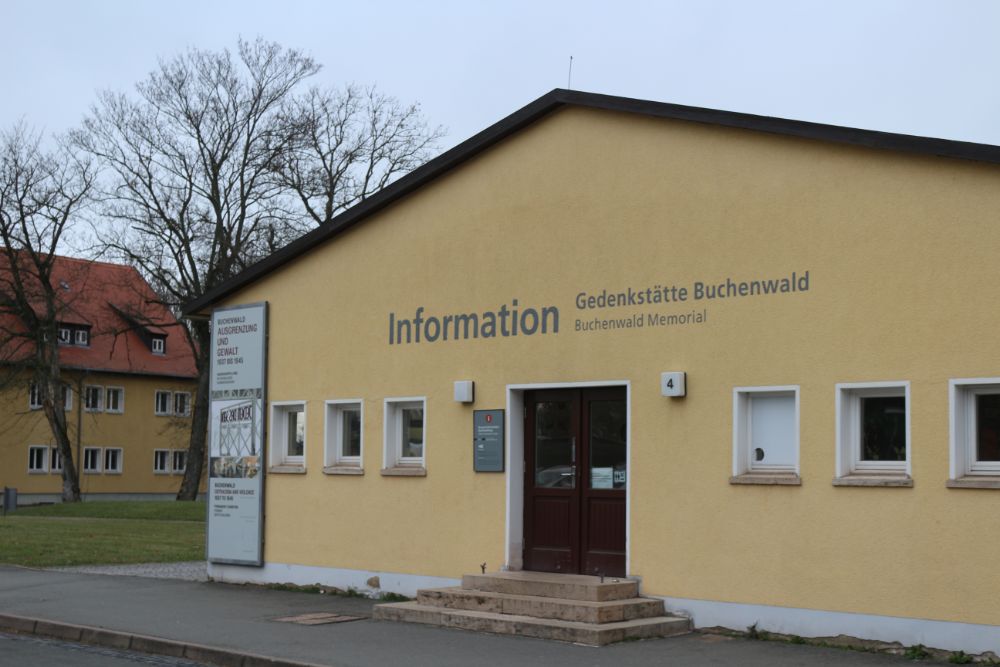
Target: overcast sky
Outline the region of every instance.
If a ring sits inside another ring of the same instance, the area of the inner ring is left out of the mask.
[[[0,42],[0,128],[21,119],[54,133],[78,124],[99,89],[129,90],[155,67],[158,57],[169,57],[189,47],[219,49],[233,46],[239,36],[264,38],[306,51],[325,66],[316,83],[371,83],[406,102],[420,102],[428,119],[449,129],[442,147],[450,147],[553,88],[566,86],[569,57],[573,55],[573,89],[904,133],[1000,144],[1000,2],[989,0],[668,0],[657,2],[606,1],[386,2],[178,0],[1,0],[3,38]]]

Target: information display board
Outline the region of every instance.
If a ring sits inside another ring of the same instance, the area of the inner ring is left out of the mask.
[[[261,566],[263,537],[262,512],[264,470],[264,416],[266,379],[267,303],[259,303],[214,310],[212,317],[210,396],[207,559],[214,563]]]
[[[474,472],[504,472],[504,410],[499,409],[495,410],[474,410]]]

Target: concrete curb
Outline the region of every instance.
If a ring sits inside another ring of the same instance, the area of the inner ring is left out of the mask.
[[[0,631],[41,636],[117,649],[181,658],[226,667],[330,667],[325,665],[295,661],[157,637],[8,614],[0,614]]]

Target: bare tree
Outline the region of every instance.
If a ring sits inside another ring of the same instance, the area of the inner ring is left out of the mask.
[[[294,142],[273,164],[281,183],[296,195],[308,217],[320,225],[330,222],[337,214],[369,197],[397,178],[427,161],[444,133],[441,127],[430,128],[416,104],[406,105],[371,88],[363,89],[353,85],[348,85],[339,90],[310,89],[305,95],[290,99],[285,108],[288,127],[295,128]]]
[[[113,255],[141,269],[169,306],[176,308],[216,286],[372,191],[415,163],[440,133],[420,133],[423,126],[415,107],[403,107],[370,91],[362,96],[373,109],[361,122],[356,109],[368,109],[351,87],[340,95],[311,91],[297,100],[297,89],[320,67],[303,53],[258,39],[240,42],[236,53],[193,50],[159,64],[158,69],[137,86],[137,96],[104,92],[75,138],[76,144],[93,155],[107,168],[102,182],[100,216],[111,225],[101,232],[103,245]],[[199,383],[193,409],[188,464],[177,499],[195,499],[204,465],[209,409],[210,333],[208,321],[191,321],[185,332],[197,360]]]
[[[74,152],[64,142],[53,152],[42,151],[41,135],[20,124],[0,135],[0,301],[0,363],[3,369],[0,386],[9,388],[16,383],[30,382],[33,402],[40,404],[62,458],[62,498],[64,502],[80,501],[78,469],[74,460],[64,402],[65,387],[58,345],[58,325],[72,307],[72,294],[57,283],[53,274],[59,245],[93,186],[95,173],[91,163]]]

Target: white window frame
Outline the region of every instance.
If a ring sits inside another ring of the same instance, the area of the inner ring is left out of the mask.
[[[89,331],[84,328],[74,330],[73,335],[73,341],[76,346],[89,347],[90,341]]]
[[[306,456],[308,449],[308,428],[307,405],[305,400],[294,400],[292,401],[274,401],[270,403],[270,464],[273,471],[278,472],[304,472]],[[288,455],[288,426],[287,415],[293,412],[300,412],[302,416],[304,433],[303,442],[303,454],[299,456]]]
[[[165,337],[153,336],[151,339],[151,352],[156,355],[165,355]]]
[[[121,386],[106,386],[105,389],[104,408],[106,413],[113,414],[123,414],[125,409],[125,389]],[[108,397],[113,392],[118,392],[118,409],[111,409]]]
[[[100,385],[85,385],[82,404],[85,412],[91,412],[92,413],[104,411],[104,394],[105,388]],[[98,403],[97,407],[90,407],[87,405],[89,401],[89,392],[94,389],[97,390]]]
[[[775,386],[761,386],[735,387],[733,393],[733,477],[749,474],[782,475],[800,475],[800,385],[777,385]],[[752,417],[751,402],[755,396],[792,398],[794,402],[794,462],[790,464],[760,464],[755,461],[752,450]]]
[[[123,471],[123,448],[117,447],[106,447],[102,453],[103,471],[106,474],[121,474]],[[108,454],[112,451],[117,451],[117,466],[114,468],[108,468]]]
[[[72,387],[68,384],[63,384],[64,411],[72,411],[73,405],[73,398],[74,392]]]
[[[63,467],[62,454],[58,446],[53,446],[50,448],[49,469],[50,473],[62,473]]]
[[[427,441],[427,409],[425,396],[415,396],[413,397],[396,397],[384,399],[383,414],[384,421],[383,428],[383,460],[385,464],[384,471],[391,471],[395,469],[410,469],[426,471]],[[422,455],[418,457],[403,457],[401,453],[402,443],[401,439],[402,409],[418,407],[423,411],[422,439],[423,445]]]
[[[73,339],[73,330],[69,327],[63,326],[59,326],[57,332],[57,342],[61,345],[68,345],[72,343]]]
[[[154,416],[171,416],[173,408],[173,392],[169,390],[161,390],[159,389],[154,391]],[[162,411],[160,409],[160,403],[159,399],[161,395],[166,395],[166,409]]]
[[[171,455],[171,450],[165,449],[153,449],[153,472],[157,475],[166,475],[171,474],[172,470],[171,469],[172,462]],[[165,463],[164,467],[162,469],[158,468],[158,455],[163,453],[163,459]]]
[[[184,391],[174,391],[172,398],[172,406],[173,414],[177,416],[191,416],[191,411],[192,393]],[[186,396],[184,411],[177,411],[177,400],[178,396]]]
[[[49,447],[44,445],[30,445],[29,448],[28,474],[43,474],[49,472]],[[36,456],[35,452],[40,450],[45,451],[41,456],[41,467],[34,467],[33,464]]]
[[[86,474],[98,474],[102,472],[103,456],[103,452],[101,447],[84,447],[82,455],[83,461],[81,462],[82,470]],[[87,467],[87,453],[90,451],[97,451],[96,460],[97,464],[96,467]]]
[[[324,430],[325,434],[324,457],[324,468],[348,468],[363,469],[364,447],[364,401],[360,399],[337,399],[325,401]],[[361,426],[360,431],[360,450],[358,456],[343,456],[343,418],[345,410],[358,409]]]
[[[179,449],[175,450],[171,450],[170,457],[170,469],[173,474],[183,474],[186,470],[186,463],[188,451],[183,449]],[[179,454],[183,456],[184,461],[184,465],[180,466],[176,466],[176,459]]]
[[[912,411],[910,385],[909,381],[887,381],[883,382],[841,383],[836,384],[836,478],[843,478],[860,475],[901,476],[910,477],[912,461],[911,446],[911,427]],[[860,457],[861,453],[860,431],[861,425],[860,398],[894,397],[903,396],[905,413],[905,461],[889,462],[861,461]]]
[[[1000,477],[1000,462],[977,462],[976,413],[976,397],[985,394],[1000,394],[1000,377],[987,377],[985,378],[973,378],[953,379],[949,381],[950,450],[949,477],[953,480],[969,476],[985,476]]]
[[[29,410],[39,410],[43,408],[41,397],[41,393],[37,383],[32,382],[29,386]]]

